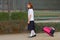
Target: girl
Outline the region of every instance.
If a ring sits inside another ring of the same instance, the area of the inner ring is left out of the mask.
[[[36,36],[34,23],[34,14],[33,7],[31,3],[29,3],[27,4],[28,12],[28,30],[30,30],[30,32],[31,32],[29,37],[31,37],[31,38]]]

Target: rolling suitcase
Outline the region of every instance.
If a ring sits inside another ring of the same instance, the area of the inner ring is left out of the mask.
[[[44,26],[43,29],[44,32],[53,37],[54,36],[55,28],[46,26]]]

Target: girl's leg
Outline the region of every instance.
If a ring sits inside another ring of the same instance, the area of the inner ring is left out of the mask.
[[[34,21],[31,21],[31,24],[30,28],[31,26],[31,31],[29,32],[31,32],[30,36],[33,37],[37,36],[36,35],[35,30]]]
[[[32,36],[36,35],[35,31],[33,30],[31,30],[31,32],[30,36]]]

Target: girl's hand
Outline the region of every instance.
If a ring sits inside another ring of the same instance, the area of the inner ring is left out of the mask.
[[[30,21],[28,21],[28,24],[30,24]]]

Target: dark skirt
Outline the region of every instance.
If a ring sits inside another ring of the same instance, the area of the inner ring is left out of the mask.
[[[30,24],[28,24],[28,30],[35,30],[34,21],[30,21]]]

